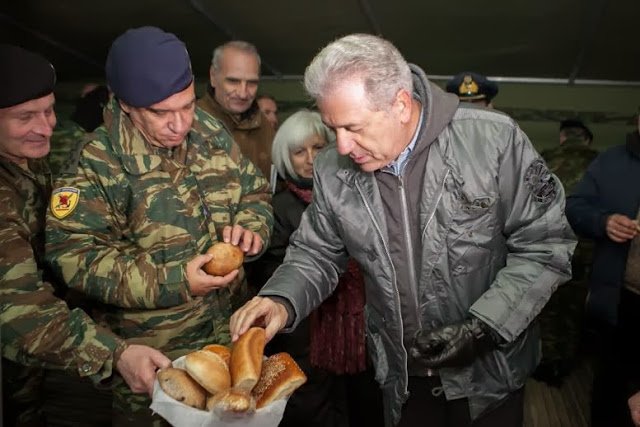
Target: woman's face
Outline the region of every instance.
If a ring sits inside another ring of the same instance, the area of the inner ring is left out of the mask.
[[[309,138],[300,146],[290,151],[290,158],[292,166],[297,175],[304,178],[312,178],[313,174],[313,161],[316,156],[328,143],[324,138],[319,135],[314,135]]]

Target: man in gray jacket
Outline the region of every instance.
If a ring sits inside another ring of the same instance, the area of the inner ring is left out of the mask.
[[[540,358],[539,332],[534,320],[556,287],[570,278],[570,260],[576,241],[564,215],[564,191],[558,180],[550,173],[524,133],[511,118],[499,112],[465,104],[428,81],[422,69],[408,64],[392,44],[372,35],[356,34],[342,38],[326,46],[314,59],[305,72],[305,89],[316,100],[324,122],[336,131],[337,143],[316,157],[314,165],[314,197],[291,241],[285,261],[256,297],[231,316],[231,330],[234,340],[253,324],[265,326],[268,340],[281,329],[286,333],[333,292],[350,255],[360,264],[365,278],[367,304],[365,310],[368,347],[384,397],[386,426],[515,426],[523,424],[523,385]]]

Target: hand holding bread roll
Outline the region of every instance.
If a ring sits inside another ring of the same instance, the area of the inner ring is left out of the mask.
[[[203,350],[200,350],[195,352],[187,354],[185,358],[185,368],[189,375],[199,384],[210,393],[213,394],[229,389],[231,384],[231,380],[229,371],[222,357],[215,353]]]
[[[232,385],[235,389],[243,390],[249,393],[259,380],[262,368],[264,348],[265,344],[265,332],[263,328],[257,327],[252,327],[243,334],[233,345],[231,352],[230,369]]]
[[[224,276],[236,269],[239,269],[243,262],[244,258],[244,253],[239,247],[229,243],[217,242],[208,249],[206,253],[209,254],[213,254],[213,259],[205,264],[204,264],[203,269],[209,274],[216,276]]]
[[[263,363],[261,376],[252,393],[255,397],[257,401],[257,409],[264,407],[279,399],[283,399],[289,396],[299,387],[307,381],[306,376],[289,354],[284,352],[272,355]]]
[[[159,385],[164,392],[171,397],[176,400],[194,408],[201,410],[205,408],[206,395],[206,391],[195,381],[191,377],[187,372],[181,369],[171,368],[159,370],[157,377]]]

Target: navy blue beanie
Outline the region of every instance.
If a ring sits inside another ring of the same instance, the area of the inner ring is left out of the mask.
[[[155,27],[148,26],[135,29],[130,29],[116,39],[111,46],[106,63],[106,79],[109,87],[116,97],[128,105],[139,108],[148,107],[186,89],[194,81],[189,57],[185,44],[174,35]]]
[[[21,104],[28,101],[46,96],[53,92],[56,79],[56,75],[53,67],[50,62],[40,55],[26,50],[18,46],[6,44],[0,44],[0,108],[6,108]]]

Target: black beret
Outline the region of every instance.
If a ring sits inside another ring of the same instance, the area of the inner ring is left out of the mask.
[[[560,124],[560,131],[570,128],[576,128],[584,130],[588,136],[590,140],[593,140],[593,134],[590,130],[582,121],[573,119],[569,119],[567,120],[563,120]]]
[[[194,80],[189,57],[185,44],[174,35],[158,28],[147,26],[128,30],[113,42],[108,55],[106,65],[106,74],[107,84],[116,97],[132,107],[148,107],[186,89]]]
[[[17,46],[6,44],[0,44],[0,108],[8,108],[31,100],[40,98],[53,92],[56,80],[55,70],[49,61],[40,55],[26,50]]]
[[[454,93],[463,101],[469,101],[485,99],[490,102],[498,93],[498,87],[496,83],[489,80],[484,76],[474,72],[463,72],[454,76],[446,85],[447,92]]]

